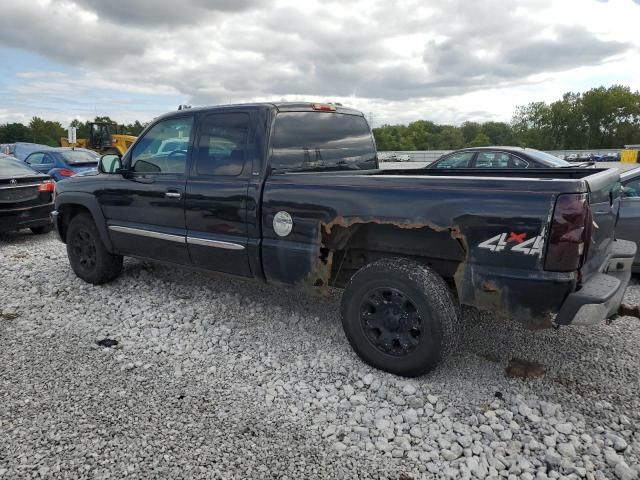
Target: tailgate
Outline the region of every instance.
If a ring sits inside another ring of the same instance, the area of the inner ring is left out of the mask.
[[[615,228],[617,220],[621,193],[619,171],[613,168],[585,177],[589,190],[589,198],[593,219],[593,225],[591,239],[586,260],[581,270],[583,278],[597,272],[601,269],[611,252],[613,241],[615,237]]]

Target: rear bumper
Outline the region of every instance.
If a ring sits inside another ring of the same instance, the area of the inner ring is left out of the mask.
[[[40,205],[16,209],[6,210],[0,210],[0,232],[11,231],[26,228],[45,226],[51,224],[50,214],[54,208],[54,203]]]
[[[614,242],[611,255],[602,272],[593,275],[583,284],[579,290],[568,295],[556,316],[555,323],[559,325],[593,325],[616,314],[621,303],[632,273],[633,263],[637,248],[634,242],[618,240]]]

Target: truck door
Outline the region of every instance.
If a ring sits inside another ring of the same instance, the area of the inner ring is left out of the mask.
[[[253,149],[248,147],[255,132],[251,131],[251,113],[244,111],[230,111],[205,113],[199,123],[187,185],[185,211],[188,249],[193,266],[243,276],[251,276],[247,251],[248,241],[247,212],[249,184],[252,166],[251,158]]]
[[[184,211],[188,156],[194,121],[193,114],[158,121],[144,134],[124,158],[124,163],[130,167],[127,175],[108,175],[104,190],[97,197],[108,224],[109,233],[116,249],[119,253],[190,265],[186,242],[186,235]],[[169,143],[172,147],[166,148]]]

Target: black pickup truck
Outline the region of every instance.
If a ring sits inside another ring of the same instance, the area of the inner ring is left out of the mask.
[[[123,256],[142,257],[312,290],[343,288],[341,315],[347,338],[360,357],[376,367],[405,376],[416,376],[431,370],[454,348],[460,327],[459,304],[469,305],[525,322],[532,328],[594,323],[615,315],[630,277],[636,244],[613,239],[620,196],[619,174],[612,170],[577,168],[522,170],[380,171],[371,130],[360,112],[334,105],[302,103],[240,105],[181,110],[161,116],[148,126],[124,157],[104,155],[95,174],[73,177],[56,185],[54,221],[62,242],[66,242],[70,265],[79,277],[96,285],[112,280],[121,272]]]

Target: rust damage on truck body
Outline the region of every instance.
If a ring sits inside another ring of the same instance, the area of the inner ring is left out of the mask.
[[[324,289],[335,284],[335,279],[332,278],[334,265],[336,258],[336,252],[342,251],[359,227],[369,225],[388,226],[408,230],[418,230],[425,229],[435,232],[448,232],[451,238],[456,241],[466,252],[466,246],[459,226],[445,227],[428,222],[411,222],[404,220],[383,219],[375,217],[350,217],[338,216],[328,222],[319,222],[316,254],[313,258],[310,272],[305,282],[305,286]],[[458,269],[464,265],[464,260],[459,261]],[[393,254],[393,246],[389,249]],[[401,252],[396,252],[401,256]]]
[[[305,290],[311,290],[316,293],[325,294],[329,287],[336,286],[337,277],[340,273],[350,241],[357,233],[359,228],[370,226],[387,226],[407,230],[420,230],[434,234],[445,234],[454,241],[462,253],[461,257],[449,261],[454,266],[449,274],[438,273],[450,281],[460,303],[490,312],[498,317],[517,320],[527,328],[533,330],[551,328],[554,310],[543,298],[551,293],[546,291],[541,293],[539,302],[530,303],[520,299],[520,286],[490,272],[477,270],[475,265],[469,263],[469,244],[459,224],[446,227],[429,222],[399,220],[374,217],[350,217],[339,216],[327,222],[320,221],[318,225],[315,253],[311,259],[311,269],[302,286]],[[406,239],[388,247],[384,253],[402,255],[407,253],[403,250]],[[421,255],[419,249],[413,246],[414,254],[407,254],[418,259],[424,258],[428,264],[432,259],[426,255]],[[442,249],[442,244],[438,244],[438,248]],[[352,271],[358,270],[356,266]]]

